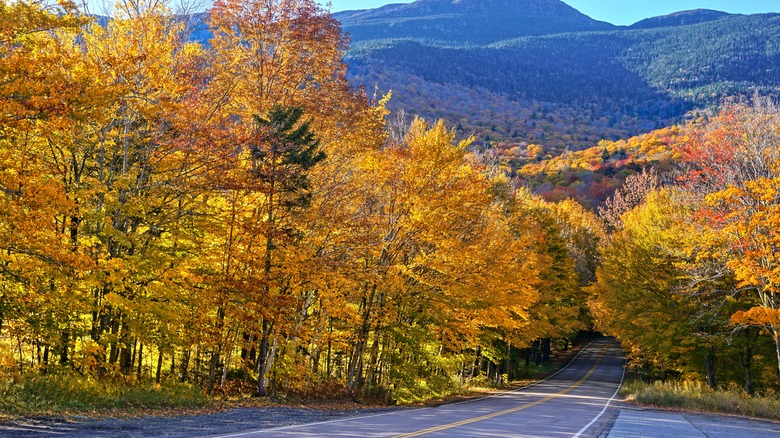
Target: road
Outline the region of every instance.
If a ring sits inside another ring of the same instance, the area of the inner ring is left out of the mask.
[[[618,343],[612,339],[602,338],[589,345],[565,369],[548,379],[526,388],[481,399],[432,408],[398,411],[390,413],[309,424],[252,431],[216,436],[222,438],[285,437],[418,437],[588,437],[600,431],[598,423],[609,402],[614,398],[623,376],[623,354]]]

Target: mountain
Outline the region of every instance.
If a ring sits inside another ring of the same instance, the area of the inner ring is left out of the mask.
[[[559,0],[421,0],[408,4],[393,4],[375,9],[334,13],[354,42],[387,38],[408,38],[454,44],[482,44],[529,35],[543,35],[567,32],[609,30],[616,27],[610,24],[594,20]]]
[[[706,9],[697,9],[695,10],[683,11],[663,16],[648,18],[633,24],[628,28],[635,29],[646,29],[662,27],[681,26],[701,23],[718,20],[733,15],[724,12]]]
[[[589,148],[603,139],[614,140],[627,138],[681,122],[728,97],[749,96],[755,93],[780,96],[780,14],[731,15],[714,11],[690,11],[637,23],[633,28],[617,27],[594,21],[556,0],[507,0],[469,1],[421,0],[408,5],[390,5],[374,10],[345,12],[336,15],[353,38],[352,48],[347,57],[351,82],[384,92],[392,90],[391,109],[432,118],[443,118],[463,135],[475,134],[478,147],[493,148],[503,145],[540,145],[550,154]]]

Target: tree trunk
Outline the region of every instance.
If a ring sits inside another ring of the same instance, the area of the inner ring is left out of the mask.
[[[752,346],[748,345],[745,349],[742,356],[742,364],[744,372],[745,379],[743,388],[745,392],[749,395],[754,395],[754,386],[752,380],[751,366],[753,353],[752,352]]]
[[[505,362],[505,371],[507,378],[507,383],[512,381],[511,364],[511,358],[512,348],[511,343],[507,343],[507,358]]]
[[[118,343],[116,340],[110,344],[109,363],[112,364],[116,363],[119,357],[119,349]],[[111,323],[111,334],[118,335],[120,327],[120,316],[117,315]]]
[[[191,355],[191,350],[187,349],[183,354],[184,357],[181,361],[180,372],[181,370],[180,382],[185,382],[188,378],[188,372],[189,362]]]
[[[17,348],[19,356],[19,373],[22,374],[24,373],[24,359],[22,341],[21,335],[17,337]]]
[[[220,388],[225,386],[230,365],[230,359],[231,357],[229,353],[225,355],[225,356],[220,384]]]
[[[714,346],[712,346],[707,354],[705,355],[704,364],[706,379],[708,386],[713,389],[717,389],[717,382],[715,373],[716,365],[716,351]]]
[[[139,382],[140,382],[142,375],[143,352],[143,343],[139,343],[138,348],[138,353],[137,374],[137,378]]]
[[[774,336],[775,340],[775,345],[777,361],[777,375],[779,382],[780,380],[780,329],[777,328],[773,328],[772,332]]]
[[[333,318],[328,316],[329,320],[329,327],[327,347],[326,364],[326,374],[328,378],[332,377],[332,344],[333,322]]]
[[[544,338],[541,342],[541,360],[543,364],[547,364],[550,362],[551,348],[551,338]]]
[[[161,348],[160,348],[158,352],[158,357],[155,380],[157,384],[159,384],[161,380],[161,374],[163,359],[163,352]]]
[[[126,327],[123,325],[120,329],[121,335],[120,337],[122,346],[119,349],[119,357],[120,369],[122,373],[126,375],[132,373],[132,366],[133,362],[132,351],[129,346],[130,342]]]
[[[541,342],[538,338],[533,342],[532,347],[533,362],[536,364],[534,365],[540,366],[541,364],[542,358],[540,344],[541,346]]]
[[[270,333],[274,324],[265,319],[262,321],[262,331],[260,350],[255,368],[258,376],[257,379],[257,390],[256,395],[262,397],[267,395],[266,377],[265,373],[267,369],[266,365],[268,354]]]
[[[379,351],[380,337],[378,332],[378,328],[375,328],[374,340],[373,341],[370,350],[370,356],[369,363],[367,369],[367,374],[366,383],[370,386],[376,384],[378,380],[376,376],[378,369]]]
[[[219,343],[215,351],[212,351],[209,369],[209,377],[207,390],[207,394],[211,394],[215,383],[217,369],[219,365],[219,360],[222,348],[223,341],[222,340],[223,335],[222,333],[224,325],[225,311],[224,306],[218,306],[216,327]]]
[[[363,302],[363,310],[361,318],[361,323],[352,352],[349,364],[348,373],[348,384],[350,388],[359,388],[361,385],[361,380],[363,372],[363,355],[367,345],[370,328],[370,322],[372,314],[372,309],[378,285],[374,284],[370,286],[366,285],[368,296],[365,296]]]
[[[273,366],[277,352],[279,336],[278,331],[273,339],[273,343],[269,351],[268,348],[268,340],[270,340],[270,334],[264,334],[264,338],[266,339],[266,350],[268,350],[265,358],[262,362],[258,376],[258,396],[264,396],[268,394],[268,374]],[[273,323],[268,328],[272,327]]]
[[[134,339],[132,350],[130,365],[131,368],[135,368],[136,360],[138,349],[138,341]]]
[[[195,356],[195,363],[194,374],[195,382],[199,384],[202,382],[202,372],[201,365],[202,349],[197,345]]]
[[[475,357],[474,361],[472,365],[471,374],[471,379],[472,379],[478,376],[480,371],[481,371],[481,347],[477,346],[475,353]]]
[[[70,336],[69,331],[65,330],[61,332],[61,339],[60,362],[61,365],[67,364],[69,360],[68,352],[69,348],[69,340]]]
[[[209,369],[209,377],[207,391],[207,395],[212,393],[215,382],[217,369],[219,365],[219,358],[220,356],[218,352],[212,352]]]
[[[255,363],[257,336],[248,332],[244,332],[242,335],[243,343],[242,342],[241,357],[242,361],[245,372],[244,375],[246,379],[246,370],[250,368],[250,364]]]

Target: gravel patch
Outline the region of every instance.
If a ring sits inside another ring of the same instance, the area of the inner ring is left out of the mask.
[[[282,407],[261,407],[257,408],[238,408],[223,412],[211,414],[176,417],[148,417],[121,419],[104,419],[96,420],[85,417],[55,418],[26,418],[0,423],[0,437],[22,438],[43,437],[85,438],[90,437],[160,437],[183,438],[235,433],[252,430],[325,421],[394,411],[400,408],[376,408],[345,411]]]

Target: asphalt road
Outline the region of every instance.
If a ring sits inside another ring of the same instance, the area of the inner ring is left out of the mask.
[[[214,436],[222,438],[283,437],[417,437],[584,437],[597,436],[608,404],[615,396],[623,377],[623,354],[617,342],[604,337],[592,343],[564,369],[550,378],[530,387],[477,400],[431,408],[409,410],[295,426],[282,427]]]

